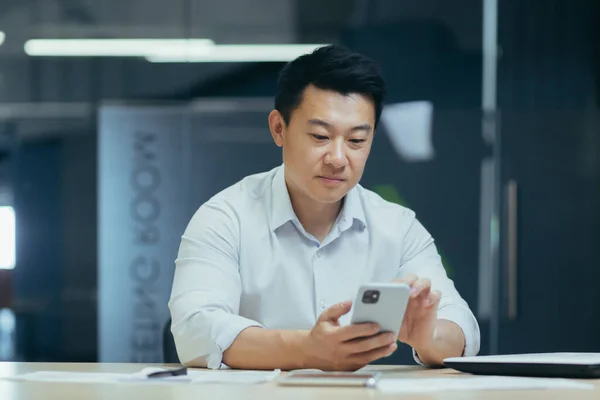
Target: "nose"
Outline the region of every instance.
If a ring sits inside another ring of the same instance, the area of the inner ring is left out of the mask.
[[[325,157],[325,163],[337,169],[344,167],[348,165],[348,160],[346,152],[346,147],[345,142],[343,138],[336,138],[336,140],[332,140],[328,149],[328,151]]]

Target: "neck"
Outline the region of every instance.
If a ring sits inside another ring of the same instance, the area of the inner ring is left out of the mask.
[[[286,183],[292,206],[292,207],[299,221],[306,231],[322,242],[331,230],[342,207],[343,202],[342,200],[335,203],[320,203],[294,190],[290,190],[290,186]]]

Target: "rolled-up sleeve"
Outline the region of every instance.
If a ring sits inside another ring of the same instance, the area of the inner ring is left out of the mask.
[[[214,369],[223,367],[222,360],[223,353],[243,330],[251,326],[262,326],[256,322],[238,315],[242,288],[239,270],[239,221],[234,211],[223,201],[209,201],[200,207],[191,220],[182,237],[178,255],[175,264],[175,273],[169,307],[172,319],[171,329],[180,361],[185,365],[203,365]]]
[[[411,273],[421,278],[427,278],[431,280],[432,290],[438,290],[442,293],[438,309],[438,319],[444,319],[455,323],[462,329],[465,339],[464,356],[475,356],[480,350],[480,332],[477,320],[466,302],[457,291],[453,282],[448,276],[442,262],[432,237],[417,219],[413,217],[403,238],[403,255],[398,275],[398,279]],[[418,363],[422,364],[417,356],[413,349],[414,358]]]

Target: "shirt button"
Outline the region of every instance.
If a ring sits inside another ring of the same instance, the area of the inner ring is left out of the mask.
[[[320,258],[321,256],[321,252],[317,251],[316,254],[316,256]]]
[[[326,304],[322,301],[320,301],[320,309],[323,310],[326,308]]]

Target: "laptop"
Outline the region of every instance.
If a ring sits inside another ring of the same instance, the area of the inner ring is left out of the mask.
[[[480,375],[493,375],[539,377],[582,378],[600,378],[600,353],[534,353],[532,354],[520,354],[485,356],[446,358],[444,362],[445,366],[462,372]]]

